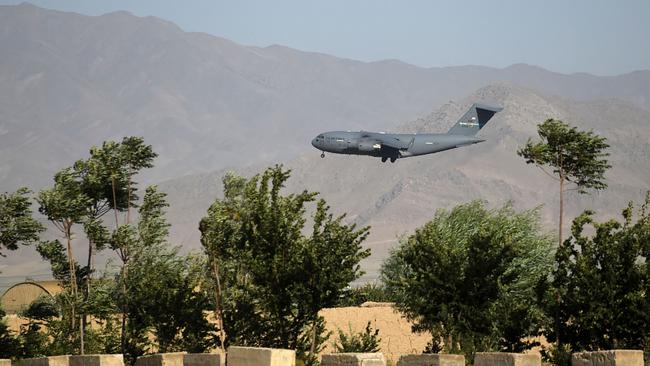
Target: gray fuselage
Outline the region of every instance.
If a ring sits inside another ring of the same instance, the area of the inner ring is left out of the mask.
[[[393,160],[399,158],[429,154],[477,143],[484,141],[473,136],[442,134],[397,134],[366,132],[332,131],[330,132],[322,133],[312,140],[312,145],[320,151],[341,154],[365,155],[384,158]]]

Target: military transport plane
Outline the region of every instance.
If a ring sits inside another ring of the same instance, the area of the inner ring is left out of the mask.
[[[474,144],[485,141],[473,137],[494,115],[503,108],[475,103],[446,134],[398,134],[369,132],[335,131],[320,134],[311,141],[312,145],[322,151],[321,158],[325,158],[325,152],[356,155],[367,155],[381,158],[382,163],[389,160],[394,163],[396,159],[433,153]]]

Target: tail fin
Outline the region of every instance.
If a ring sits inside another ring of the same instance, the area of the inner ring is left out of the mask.
[[[451,135],[463,135],[470,136],[474,135],[492,118],[494,114],[502,110],[502,107],[492,106],[483,104],[475,103],[470,108],[447,133]]]

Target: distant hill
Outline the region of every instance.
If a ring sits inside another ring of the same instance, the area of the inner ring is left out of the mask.
[[[351,221],[361,225],[371,225],[371,235],[366,243],[373,251],[373,256],[364,264],[370,278],[374,278],[381,262],[391,248],[395,246],[400,235],[407,234],[433,217],[437,209],[450,208],[457,204],[475,199],[485,200],[493,207],[512,201],[517,209],[532,209],[540,205],[543,224],[546,230],[556,230],[557,186],[538,169],[516,155],[516,151],[529,137],[537,138],[536,125],[548,118],[558,118],[606,137],[611,146],[609,159],[613,167],[606,175],[609,189],[589,195],[569,194],[567,208],[569,220],[586,208],[597,210],[601,217],[617,217],[630,199],[640,204],[650,181],[650,133],[649,112],[620,101],[579,102],[557,97],[550,97],[525,88],[507,84],[486,86],[458,102],[446,104],[429,116],[399,125],[396,130],[404,132],[445,132],[474,101],[482,101],[501,104],[504,108],[478,135],[487,140],[480,144],[431,155],[398,160],[395,164],[382,163],[376,158],[328,154],[323,160],[316,151],[285,164],[294,171],[286,191],[298,191],[305,188],[319,192],[338,213],[347,212]],[[199,241],[197,224],[214,198],[221,195],[220,179],[224,175],[222,171],[177,179],[161,184],[161,189],[169,193],[172,209],[169,216],[174,223],[173,234],[177,242],[189,248],[197,248]],[[241,174],[250,175],[262,168],[242,170]]]
[[[511,199],[526,208],[549,200],[555,190],[533,169],[512,155],[516,146],[534,133],[534,125],[548,116],[560,117],[605,133],[617,150],[610,191],[597,200],[617,208],[627,197],[636,197],[647,187],[647,115],[650,108],[650,70],[605,77],[582,74],[564,75],[521,63],[502,69],[477,66],[422,68],[391,60],[368,63],[291,49],[283,46],[247,47],[207,34],[185,32],[171,22],[152,17],[140,18],[124,12],[90,16],[54,11],[24,4],[0,8],[0,191],[11,191],[22,185],[38,190],[50,184],[53,173],[87,155],[88,147],[127,135],[141,135],[160,154],[155,167],[139,178],[143,183],[163,182],[171,198],[174,239],[190,248],[198,246],[196,230],[198,219],[217,192],[218,172],[231,167],[249,173],[275,162],[285,162],[295,170],[292,186],[320,190],[337,210],[350,212],[352,220],[373,225],[372,245],[380,258],[395,241],[395,235],[409,230],[432,216],[435,209],[480,196],[492,202]],[[444,130],[440,122],[452,123],[468,104],[485,96],[504,103],[506,109],[483,131],[489,142],[429,157],[400,161],[394,166],[380,164],[374,159],[329,156],[323,161],[308,143],[318,132],[336,129],[387,130],[397,125],[404,131]],[[46,267],[29,248],[1,260],[0,269],[7,275],[30,273]],[[418,119],[443,106],[434,114]]]
[[[173,178],[183,175],[294,157],[310,148],[308,141],[319,131],[333,129],[384,129],[428,113],[451,99],[458,99],[487,84],[505,81],[528,87],[550,95],[557,95],[583,101],[616,97],[650,109],[650,71],[641,71],[619,76],[601,77],[584,74],[563,75],[520,63],[503,69],[475,66],[421,68],[392,60],[367,63],[275,46],[263,48],[242,46],[225,39],[205,34],[185,32],[173,23],[153,17],[139,18],[123,11],[99,16],[87,16],[43,9],[29,4],[16,6],[0,6],[0,158],[0,186],[8,191],[22,184],[39,189],[49,182],[54,171],[86,155],[89,147],[107,139],[118,139],[125,135],[142,135],[160,154],[156,168],[143,178],[147,181]]]

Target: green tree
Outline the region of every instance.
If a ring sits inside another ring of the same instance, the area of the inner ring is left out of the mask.
[[[558,335],[574,351],[625,348],[650,350],[650,209],[650,193],[635,219],[632,202],[622,213],[622,222],[615,220],[596,222],[591,211],[586,211],[573,221],[572,234],[556,252],[556,266],[547,299],[550,314],[558,314],[559,320],[546,330],[546,336],[553,342]],[[559,298],[553,295],[559,293]]]
[[[66,241],[67,249],[66,257],[68,264],[68,285],[70,310],[71,312],[69,320],[72,328],[75,328],[76,318],[76,307],[79,283],[77,281],[78,268],[76,262],[72,249],[73,227],[76,224],[82,223],[90,199],[82,192],[80,184],[75,178],[74,171],[70,168],[66,168],[56,174],[54,178],[54,186],[39,193],[37,200],[40,206],[38,211],[47,216],[47,217],[61,233]],[[61,258],[62,254],[57,254],[57,260]]]
[[[350,327],[348,335],[340,329],[338,331],[338,341],[333,345],[337,353],[374,353],[380,351],[379,343],[381,340],[379,337],[379,329],[372,330],[371,323],[369,320],[363,332],[354,333]]]
[[[284,195],[280,192],[291,173],[276,166],[248,180],[231,174],[224,178],[224,198],[216,200],[200,223],[201,239],[207,255],[215,292],[216,313],[221,322],[220,343],[298,349],[299,357],[311,363],[322,339],[322,319],[317,315],[320,309],[335,305],[347,285],[361,274],[359,261],[369,255],[369,250],[362,250],[361,244],[368,234],[368,228],[357,229],[354,225],[343,224],[344,216],[333,217],[323,199],[317,202],[310,236],[304,236],[306,205],[316,200],[316,193],[306,192]]]
[[[17,351],[15,351],[19,349],[20,344],[18,339],[9,328],[4,318],[6,314],[2,308],[0,308],[0,358],[8,359],[17,357]]]
[[[36,242],[39,237],[39,233],[44,230],[43,226],[32,217],[31,207],[31,203],[28,196],[30,192],[27,188],[20,188],[14,194],[4,193],[0,194],[0,256],[4,256],[1,250],[16,250],[20,244],[27,245]]]
[[[128,224],[122,225],[114,238],[113,245],[128,249],[129,258],[117,279],[116,297],[119,308],[129,310],[125,315],[124,352],[127,359],[132,362],[153,347],[160,352],[180,351],[205,352],[214,342],[214,326],[207,321],[204,312],[212,308],[206,287],[202,284],[205,264],[202,258],[194,256],[184,257],[178,256],[178,248],[171,248],[168,243],[168,235],[169,225],[165,218],[165,211],[168,206],[164,193],[158,192],[156,186],[149,186],[146,190],[142,204],[139,209],[139,219],[136,225]],[[149,334],[153,334],[154,338],[150,340]]]
[[[450,211],[439,210],[433,219],[401,242],[382,266],[381,272],[382,280],[395,299],[397,308],[414,322],[413,331],[430,331],[433,337],[428,351],[437,352],[444,350],[451,353],[461,352],[471,357],[475,351],[519,351],[532,346],[524,341],[525,337],[536,335],[543,313],[538,303],[535,288],[545,279],[552,266],[552,240],[548,235],[540,233],[538,210],[515,212],[509,204],[497,210],[487,210],[479,200],[458,206]]]
[[[517,154],[525,159],[527,164],[534,164],[550,177],[558,182],[560,199],[559,206],[559,222],[558,226],[559,234],[558,242],[560,247],[563,242],[564,195],[568,190],[576,190],[583,195],[589,189],[601,190],[607,187],[604,181],[604,173],[610,166],[605,158],[609,155],[605,150],[609,147],[605,138],[599,136],[590,131],[580,131],[559,120],[548,119],[538,126],[538,133],[542,141],[534,143],[529,139],[525,146],[518,149]],[[553,170],[549,172],[543,167],[550,166]]]

